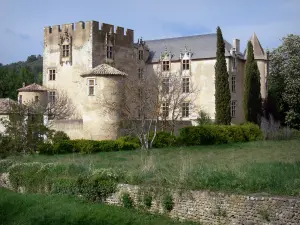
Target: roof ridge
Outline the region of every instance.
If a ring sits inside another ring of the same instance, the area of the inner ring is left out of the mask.
[[[160,41],[165,40],[178,39],[189,38],[193,37],[206,36],[216,35],[216,33],[208,33],[204,34],[191,35],[185,36],[181,36],[166,38],[155,39],[149,40],[145,40],[146,44],[148,42]]]

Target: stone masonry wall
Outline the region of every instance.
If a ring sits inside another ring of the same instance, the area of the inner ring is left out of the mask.
[[[289,225],[300,225],[300,198],[270,197],[262,197],[220,193],[204,191],[185,191],[181,193],[177,191],[172,193],[174,204],[173,210],[168,213],[170,217],[182,220],[188,220],[200,222],[204,225]],[[136,186],[124,184],[120,184],[118,187],[118,192],[107,198],[106,203],[117,205],[121,205],[121,195],[126,192],[129,193],[136,206],[143,204],[143,188]],[[153,201],[149,212],[164,213],[162,203],[163,191],[160,195],[158,191],[152,190]]]
[[[149,187],[142,187],[134,185],[122,184],[118,184],[117,192],[108,197],[104,202],[108,204],[122,206],[121,195],[127,192],[133,200],[135,208],[144,207],[143,198],[146,195],[152,195],[152,203],[149,212],[156,213],[166,214],[172,218],[176,218],[183,221],[186,220],[199,222],[203,225],[300,225],[300,198],[282,197],[274,197],[252,196],[203,191],[198,191],[162,190],[161,188]],[[166,212],[163,206],[163,197],[167,194],[172,194],[174,206],[170,212]],[[9,180],[9,173],[2,173],[0,176],[0,187],[12,189]],[[24,187],[19,187],[17,192],[25,192]]]

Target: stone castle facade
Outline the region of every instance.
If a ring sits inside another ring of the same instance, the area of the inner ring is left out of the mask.
[[[170,77],[174,73],[181,73],[185,83],[185,90],[189,90],[188,86],[192,83],[198,85],[199,93],[194,102],[185,103],[182,107],[183,112],[179,120],[192,121],[196,119],[200,109],[206,112],[214,119],[215,105],[214,99],[215,87],[214,82],[216,55],[216,47],[217,39],[216,34],[201,35],[145,41],[140,40],[135,44],[134,39],[134,31],[128,28],[124,34],[124,28],[111,25],[94,21],[58,25],[44,28],[43,77],[43,88],[24,88],[19,90],[19,101],[34,99],[44,103],[55,101],[58,92],[65,91],[75,105],[76,116],[65,120],[57,120],[54,124],[55,129],[65,131],[71,138],[104,139],[115,139],[118,135],[118,127],[114,124],[121,119],[118,112],[104,113],[104,108],[99,103],[99,99],[111,98],[117,103],[122,101],[121,94],[116,94],[116,90],[120,93],[125,93],[120,84],[130,77],[131,81],[137,81],[143,77],[155,76],[158,70]],[[242,103],[243,99],[243,91],[245,58],[246,52],[242,53],[240,47],[240,40],[234,39],[232,45],[225,40],[225,56],[230,77],[232,124],[242,123],[244,119]],[[256,35],[254,33],[251,38],[261,77],[261,97],[266,98],[267,57]],[[198,109],[194,112],[190,111],[191,104]],[[37,92],[39,97],[35,97]]]

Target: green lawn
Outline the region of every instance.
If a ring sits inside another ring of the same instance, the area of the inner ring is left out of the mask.
[[[136,225],[163,225],[198,224],[198,223],[174,221],[164,216],[152,215],[148,213],[139,211],[132,209],[128,209],[115,206],[110,206],[102,204],[96,204],[88,203],[75,197],[71,197],[55,195],[27,194],[19,194],[0,188],[0,224],[11,225],[21,224],[24,225],[51,225],[55,224],[64,225],[127,225]]]
[[[12,157],[7,159],[20,162],[36,162],[66,164],[75,164],[91,170],[102,168],[113,168],[122,178],[122,182],[134,184],[140,184],[190,189],[201,189],[218,190],[239,193],[264,193],[280,195],[296,195],[300,196],[300,140],[290,140],[288,141],[264,141],[223,145],[203,146],[185,147],[165,149],[154,149],[147,153],[139,150],[133,151],[111,152],[105,152],[88,155],[73,154],[49,156],[39,155],[34,155],[23,157]]]

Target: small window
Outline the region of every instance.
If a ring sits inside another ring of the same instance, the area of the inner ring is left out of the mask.
[[[95,79],[89,79],[88,82],[88,95],[90,96],[94,96],[95,94]]]
[[[139,60],[143,60],[144,56],[143,58],[143,52],[144,54],[143,50],[139,50]]]
[[[63,57],[69,57],[70,55],[70,45],[65,45],[61,46],[63,47]]]
[[[170,69],[170,61],[163,61],[163,71],[169,71]]]
[[[138,71],[138,75],[139,79],[143,79],[143,74],[144,72],[142,68],[139,68]]]
[[[107,57],[108,59],[112,59],[113,57],[113,47],[111,46],[107,46]]]
[[[162,114],[163,118],[165,118],[169,116],[169,103],[162,103]]]
[[[35,96],[35,101],[36,103],[39,102],[39,96]]]
[[[190,68],[190,61],[188,60],[183,60],[183,70],[189,70]]]
[[[140,87],[138,90],[138,94],[140,99],[142,98],[142,89]]]
[[[19,99],[18,100],[19,104],[22,104],[22,95],[19,95]]]
[[[233,57],[232,64],[233,69],[235,70],[237,65],[235,64],[237,64],[236,57]]]
[[[50,91],[49,94],[49,102],[50,104],[54,104],[55,102],[55,92],[54,91]]]
[[[162,84],[162,91],[164,94],[168,94],[169,93],[169,89],[170,83],[169,85],[170,81],[169,83],[169,78],[164,78]]]
[[[182,117],[184,118],[189,117],[189,104],[190,103],[186,102],[182,104]]]
[[[235,93],[236,91],[236,76],[232,76],[232,92]]]
[[[231,105],[231,117],[234,118],[236,117],[236,111],[237,101],[236,100],[232,100]]]
[[[49,80],[54,81],[56,78],[56,70],[54,69],[50,69],[49,72]]]
[[[183,78],[182,83],[182,92],[185,93],[189,93],[190,89],[189,91],[189,78]]]

